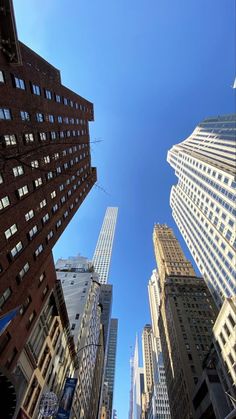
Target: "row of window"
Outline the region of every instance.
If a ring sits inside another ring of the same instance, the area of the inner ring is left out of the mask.
[[[22,198],[30,193],[30,189],[29,189],[28,185],[24,185],[16,190],[17,195],[19,199],[23,199]],[[77,156],[73,161],[73,159],[69,162],[66,163],[62,166],[57,167],[56,172],[59,175],[62,171],[63,168],[65,170],[73,166],[73,164],[78,162],[79,160]],[[8,196],[7,195],[1,198],[0,199],[0,210],[4,209],[10,205],[10,200]],[[42,176],[37,178],[33,180],[33,185],[35,189],[39,187],[43,184],[43,180]],[[79,168],[81,169],[76,172],[77,176],[81,176],[81,174],[89,167],[89,163],[83,167]],[[54,177],[53,176],[53,172],[48,172],[46,176],[47,180],[49,180]],[[82,182],[87,178],[88,174],[86,172],[82,178],[81,178]],[[56,196],[56,192],[54,191],[53,190],[51,197],[52,199]],[[60,191],[64,190],[64,185],[60,185],[59,190]],[[20,170],[20,171],[24,169],[19,169],[20,166],[16,166],[16,171]],[[70,184],[70,179],[67,179],[66,185]],[[79,186],[81,182],[79,179],[78,184]],[[75,175],[71,176],[73,177],[74,176],[73,180],[75,179]],[[35,166],[31,166],[33,167],[37,167],[37,165]]]
[[[209,235],[207,231],[203,228],[202,223],[191,213],[192,218],[190,219],[184,207],[180,200],[179,204],[175,203],[175,209],[178,213],[177,217],[174,216],[178,225],[186,240],[190,242],[190,248],[197,263],[200,262],[193,249],[198,249],[198,255],[200,255],[200,259],[205,269],[205,276],[210,287],[211,283],[220,295],[223,293],[228,296],[230,295],[230,287],[232,291],[234,287],[231,279],[234,275],[234,269],[229,264],[216,244]],[[186,227],[191,237],[191,241],[186,234]],[[197,224],[197,231],[192,228],[193,224]],[[225,270],[226,266],[230,272],[230,276]],[[200,234],[199,238],[196,234],[196,231]],[[186,225],[183,230],[182,225]],[[195,246],[191,246],[193,242]]]
[[[61,131],[55,132],[57,131],[43,132],[39,132],[38,135],[38,139],[40,142],[42,141],[60,139],[73,137],[77,137],[85,135],[89,132],[86,128],[82,130],[73,130]],[[3,135],[2,140],[4,144],[4,146],[8,147],[9,146],[13,146],[17,144],[17,138],[16,134],[5,134],[7,135]],[[25,133],[24,132],[23,137],[24,144],[32,144],[35,140],[35,134],[31,133]]]
[[[54,100],[55,102],[64,104],[65,106],[69,106],[77,110],[83,111],[84,112],[88,112],[92,113],[92,110],[91,110],[86,106],[73,101],[72,100],[53,92],[52,91],[52,90],[46,88],[42,89],[38,84],[31,82],[30,83],[30,87],[31,93],[37,96],[42,96],[43,94],[45,98],[49,100]],[[27,88],[25,80],[21,78],[14,75],[12,75],[13,86],[18,89],[23,90],[27,90]],[[5,76],[2,70],[0,70],[0,83],[5,83]]]
[[[87,146],[87,144],[82,144],[82,145],[71,147],[67,149],[65,149],[60,153],[57,152],[50,156],[49,155],[42,157],[42,161],[44,165],[50,163],[51,159],[55,161],[59,159],[60,155],[64,158],[68,153],[71,154],[77,152],[77,150],[80,150]],[[24,174],[24,170],[23,165],[18,165],[14,167],[13,166],[12,170],[14,177],[18,177]],[[89,155],[88,151],[81,154],[74,159],[70,160],[69,164],[72,166],[76,163],[77,163],[84,158]],[[68,162],[62,166],[58,166],[55,173],[61,173],[62,169],[67,169],[68,167]],[[39,168],[39,160],[33,160],[30,164],[32,168]],[[4,179],[2,174],[0,174],[0,184],[4,182]],[[47,180],[48,179],[54,177],[48,174],[53,172],[48,172],[46,176]],[[89,166],[87,164],[84,168],[84,169]],[[77,175],[79,175],[78,172]]]
[[[86,126],[87,124],[86,120],[71,117],[70,119],[68,116],[63,117],[59,115],[57,116],[52,115],[54,114],[45,114],[41,112],[36,112],[35,115],[35,120],[40,123],[44,122],[48,122],[52,123],[56,122],[61,123],[77,125],[82,125]],[[7,108],[0,108],[0,120],[12,120],[13,118],[11,109]],[[28,111],[22,110],[18,113],[22,121],[30,122],[32,118],[31,115]]]
[[[83,194],[89,186],[88,183],[80,194],[80,198],[76,197],[75,202],[70,204],[69,209],[65,211],[62,218],[58,219],[55,225],[57,231],[61,227],[63,219],[66,219],[69,215],[69,211],[72,211],[75,205],[77,205],[79,201]],[[9,253],[9,259],[12,260],[16,258],[20,254],[23,249],[22,241],[17,242],[12,248]],[[18,225],[14,224],[8,228],[5,232],[5,237],[9,238],[14,235],[18,231],[17,226]],[[29,267],[28,261],[18,273],[17,278],[18,282],[20,282],[28,271]],[[34,225],[28,232],[28,239],[31,240],[38,232],[38,226]],[[44,245],[40,244],[34,252],[34,257],[37,258],[42,253],[44,249]],[[34,217],[34,211],[30,209],[25,215],[25,219],[28,220]],[[50,218],[49,213],[46,213],[42,218],[42,224],[45,225]],[[50,230],[46,238],[47,244],[52,239],[54,235],[54,231]],[[59,209],[58,204],[55,204],[52,209],[53,212],[55,212]],[[46,198],[44,203],[42,200],[42,205],[46,205]],[[67,198],[63,197],[65,199],[61,200],[64,203]]]

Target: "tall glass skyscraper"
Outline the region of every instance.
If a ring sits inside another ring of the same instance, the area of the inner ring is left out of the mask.
[[[205,279],[210,290],[218,306],[221,306],[224,299],[236,294],[236,259],[235,255],[236,245],[236,208],[235,204],[236,198],[236,163],[235,159],[236,145],[236,114],[208,118],[200,123],[191,135],[185,141],[173,146],[168,153],[167,160],[174,169],[178,180],[178,184],[172,187],[170,201],[173,216],[184,238],[201,273]]]
[[[118,207],[107,207],[106,211],[102,226],[97,243],[94,254],[93,259],[93,263],[95,272],[99,274],[99,279],[100,283],[105,284],[108,282],[108,278],[111,258],[113,242],[114,238],[116,224],[118,211]]]

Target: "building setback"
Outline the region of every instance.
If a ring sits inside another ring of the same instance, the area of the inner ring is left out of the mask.
[[[196,277],[193,268],[190,263],[185,257],[179,244],[172,231],[168,226],[156,224],[154,227],[153,238],[155,254],[159,272],[161,296],[160,314],[158,324],[164,361],[171,414],[172,419],[189,419],[195,416],[192,400],[195,387],[202,373],[202,361],[207,354],[211,344],[212,334],[212,329],[217,313],[212,297],[203,279]]]
[[[236,154],[236,114],[209,118],[200,123],[189,138],[174,146],[168,153],[167,160],[174,169],[178,180],[178,184],[172,187],[170,201],[173,216],[199,269],[207,284],[218,306],[222,305],[223,299],[236,294],[236,210],[235,206],[236,196],[236,168],[235,164]]]
[[[6,375],[14,371],[23,348],[39,318],[49,296],[56,283],[56,277],[51,250],[96,181],[96,169],[91,166],[89,135],[89,121],[93,121],[93,104],[62,85],[59,71],[29,48],[18,41],[11,0],[6,0],[0,11],[0,146],[1,150],[0,157],[0,309],[2,315],[16,307],[20,307],[19,313],[0,337],[0,366],[3,385]]]

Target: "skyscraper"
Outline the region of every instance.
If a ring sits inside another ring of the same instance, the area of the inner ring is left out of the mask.
[[[192,399],[195,387],[202,373],[202,360],[207,354],[211,343],[212,329],[217,313],[212,297],[203,279],[196,276],[190,262],[185,257],[180,246],[171,229],[166,225],[155,224],[153,238],[154,247],[159,274],[160,303],[160,312],[158,326],[160,333],[169,399],[171,414],[172,419],[189,419],[194,417],[194,409]]]
[[[154,419],[159,419],[163,417],[163,419],[170,419],[170,409],[167,389],[165,369],[164,367],[159,327],[160,308],[161,300],[161,294],[159,277],[157,271],[158,270],[153,270],[151,277],[148,284],[148,288],[150,311],[151,312],[152,328],[150,332],[150,342],[149,357],[152,357],[153,367],[153,391],[149,409],[152,410],[153,416]]]
[[[225,298],[232,296],[236,293],[236,225],[236,183],[235,179],[236,173],[236,114],[209,118],[200,123],[189,138],[174,146],[168,153],[167,159],[171,166],[175,169],[175,173],[178,178],[178,184],[172,187],[170,201],[173,216],[201,273],[205,280],[218,306],[220,306]]]
[[[132,362],[132,378],[133,380],[131,388],[132,393],[131,398],[133,405],[132,409],[130,409],[130,412],[132,416],[129,416],[133,419],[140,419],[142,412],[142,394],[144,390],[144,375],[143,368],[139,366],[139,356],[138,341],[138,337],[136,336],[134,355]]]
[[[59,259],[56,264],[57,278],[61,281],[69,318],[71,331],[74,340],[78,361],[77,365],[76,378],[78,378],[73,406],[75,411],[74,416],[77,418],[83,417],[96,418],[98,412],[99,398],[102,375],[103,359],[99,353],[99,344],[101,325],[101,307],[99,303],[101,285],[98,281],[98,275],[93,272],[92,263],[84,257],[78,256],[65,259]],[[102,341],[102,351],[105,349]],[[99,356],[100,361],[96,362]],[[95,376],[98,371],[98,377]]]
[[[118,320],[114,319],[110,320],[112,308],[112,285],[108,284],[107,285],[110,266],[117,217],[118,211],[118,207],[108,207],[105,214],[93,257],[93,264],[95,272],[98,274],[101,285],[100,302],[103,308],[102,315],[102,322],[104,329],[104,336],[105,354],[104,369],[103,384],[100,399],[100,405],[101,417],[107,414],[107,418],[111,418],[112,414],[113,391],[114,385],[115,364]]]
[[[108,408],[109,414],[108,418],[112,416],[112,409],[113,399],[114,387],[115,373],[116,357],[117,341],[118,323],[118,319],[116,319],[112,318],[110,322],[109,334],[108,347],[106,363],[104,382],[107,383],[108,389]]]
[[[0,337],[0,365],[6,372],[11,374],[16,366],[17,361],[56,283],[56,276],[51,250],[96,181],[96,169],[91,166],[89,131],[89,121],[93,121],[93,104],[62,85],[60,71],[19,41],[17,37],[12,1],[6,0],[0,14],[1,41],[0,58],[0,146],[1,150],[0,169],[0,307],[1,315],[18,306],[20,310]]]
[[[100,282],[105,285],[108,281],[108,277],[109,273],[112,250],[113,243],[116,225],[118,211],[118,207],[107,207],[106,211],[102,226],[97,243],[94,254],[93,259],[93,263],[95,271],[99,274]]]
[[[145,393],[147,393],[151,394],[153,389],[154,379],[154,375],[153,354],[153,350],[152,333],[152,329],[151,325],[147,324],[144,328],[143,330],[142,337],[142,349],[143,355],[144,377],[144,389]]]

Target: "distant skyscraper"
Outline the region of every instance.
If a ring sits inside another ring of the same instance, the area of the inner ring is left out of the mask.
[[[236,183],[235,179],[236,173],[236,114],[213,117],[203,121],[186,140],[172,147],[168,154],[167,160],[175,170],[175,174],[179,179],[178,184],[172,187],[170,201],[173,216],[191,252],[193,257],[211,292],[218,306],[220,306],[225,298],[232,296],[236,293],[236,229],[235,224],[236,218]]]
[[[99,274],[100,282],[105,285],[108,281],[109,271],[114,237],[117,218],[118,211],[118,207],[107,207],[106,211],[102,226],[97,243],[93,258],[93,263],[95,271]]]
[[[154,380],[153,381],[154,375],[153,354],[152,332],[152,328],[150,324],[146,324],[143,330],[142,337],[143,362],[144,368],[144,387],[145,393],[152,393]]]
[[[106,382],[108,386],[108,403],[110,417],[112,413],[113,395],[114,390],[115,370],[116,357],[117,341],[118,323],[118,319],[114,319],[112,318],[110,322],[109,336],[108,347],[106,364],[105,373],[105,377],[104,382]]]
[[[212,340],[212,327],[217,314],[213,299],[203,279],[196,276],[190,262],[185,257],[180,246],[171,229],[167,225],[154,225],[153,239],[156,258],[159,272],[160,306],[160,312],[158,326],[160,333],[161,343],[164,362],[171,414],[172,419],[189,419],[195,417],[192,399],[195,387],[202,373],[202,361],[208,353]]]
[[[131,414],[130,415],[130,419],[139,419],[141,418],[142,410],[142,394],[144,390],[144,377],[143,368],[139,366],[139,359],[138,342],[138,338],[136,335],[136,339],[134,355],[132,363],[132,376],[133,382],[131,388],[132,393],[131,397],[133,404],[132,410],[131,408],[130,410]]]
[[[170,419],[170,409],[167,389],[165,371],[163,360],[160,336],[158,322],[159,322],[160,310],[161,298],[159,277],[157,272],[158,271],[154,269],[148,285],[149,300],[152,324],[152,328],[150,334],[150,349],[151,353],[148,357],[152,356],[153,368],[153,390],[152,397],[150,405],[149,410],[152,411],[153,419],[160,419],[164,414],[163,419]]]

